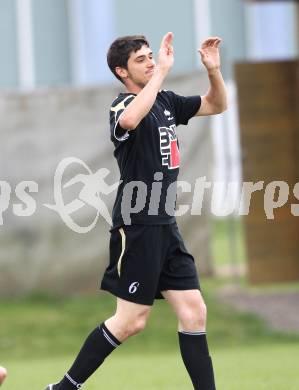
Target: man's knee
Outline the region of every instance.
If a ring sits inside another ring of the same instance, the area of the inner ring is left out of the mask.
[[[179,317],[180,327],[184,330],[189,331],[204,330],[206,325],[207,312],[207,308],[204,302],[193,302],[182,309]]]
[[[126,330],[128,334],[128,336],[132,336],[144,330],[147,322],[147,320],[145,317],[142,317],[131,320],[131,322],[127,324],[127,328]]]
[[[149,310],[146,309],[141,311],[140,312],[129,315],[120,315],[119,318],[119,323],[121,326],[125,338],[132,336],[140,332],[145,328],[147,321],[149,313]]]

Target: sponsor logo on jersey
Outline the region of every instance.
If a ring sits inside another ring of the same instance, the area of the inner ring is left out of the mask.
[[[174,118],[169,116],[171,115],[170,111],[169,111],[165,109],[164,112],[165,116],[169,118],[166,119],[171,120]]]
[[[180,163],[180,152],[179,152],[177,136],[175,131],[176,125],[172,125],[169,127],[159,127],[160,139],[160,148],[162,159],[162,165],[166,166],[170,169],[174,169],[179,167]]]

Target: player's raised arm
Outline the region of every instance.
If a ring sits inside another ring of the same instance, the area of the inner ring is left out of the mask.
[[[174,59],[172,43],[173,37],[173,33],[169,32],[162,39],[159,51],[157,64],[155,64],[154,60],[149,56],[151,52],[149,48],[146,48],[150,51],[142,53],[134,53],[132,60],[132,64],[128,60],[128,70],[134,69],[136,75],[136,67],[132,68],[137,62],[138,69],[143,69],[146,75],[150,75],[151,78],[142,80],[138,83],[134,75],[130,79],[130,73],[124,80],[128,92],[136,93],[137,95],[126,108],[121,116],[119,123],[123,129],[134,130],[145,116],[148,114],[154,103],[163,82],[173,64]],[[142,54],[141,58],[138,54]],[[141,64],[143,60],[145,64]]]
[[[206,95],[202,96],[202,100],[200,108],[196,114],[200,116],[217,114],[221,113],[227,109],[227,96],[226,89],[220,68],[220,59],[219,46],[221,42],[221,39],[217,37],[213,37],[208,39],[204,41],[200,49],[198,49],[201,56],[201,60],[203,64],[207,70],[210,83],[210,87]]]

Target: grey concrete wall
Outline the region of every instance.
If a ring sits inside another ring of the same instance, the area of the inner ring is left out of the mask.
[[[2,213],[3,224],[0,228],[0,296],[22,295],[34,291],[49,291],[53,293],[63,293],[74,294],[81,291],[96,290],[103,272],[108,262],[109,226],[103,218],[99,218],[95,228],[86,234],[79,234],[74,232],[64,224],[60,216],[52,210],[45,208],[44,203],[54,203],[53,194],[53,179],[56,168],[62,159],[71,156],[82,159],[93,172],[106,166],[111,172],[106,181],[112,184],[118,179],[118,169],[113,156],[113,146],[109,138],[108,113],[111,102],[120,91],[114,87],[86,89],[59,89],[43,90],[31,93],[0,93],[0,143],[1,147],[0,160],[0,179],[2,183],[0,191],[0,208],[4,208],[3,202],[4,180],[12,189],[8,209]],[[210,123],[208,118],[193,118],[188,128],[182,127],[178,130],[182,154],[181,180],[187,180],[194,184],[196,178],[203,175],[210,177],[212,165],[212,149],[210,133]],[[202,273],[211,273],[209,241],[210,237],[209,215],[205,206],[202,216],[186,217],[179,218],[179,224],[185,237],[187,246],[194,255]],[[15,193],[16,185],[25,180],[32,180],[38,183],[38,192],[31,194],[36,203],[36,209],[33,215],[25,217],[16,216],[13,207],[17,204],[23,204]],[[206,85],[206,76],[192,74],[187,76],[174,78],[165,86],[182,94],[204,93]],[[88,226],[95,217],[95,210],[87,205],[71,216],[80,224]],[[77,184],[63,191],[66,204],[78,198],[82,185]],[[87,173],[82,166],[74,164],[65,171],[63,183],[78,173]],[[115,195],[102,197],[111,210]],[[190,194],[179,197],[179,202],[190,202]]]

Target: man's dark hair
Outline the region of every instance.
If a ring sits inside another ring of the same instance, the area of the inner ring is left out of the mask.
[[[116,73],[115,68],[120,67],[127,69],[127,63],[131,53],[140,50],[143,45],[149,47],[149,43],[145,36],[141,35],[134,35],[132,36],[126,36],[117,38],[111,45],[108,51],[107,56],[107,62],[109,67],[112,72],[116,77],[118,79],[123,82],[120,76]]]

